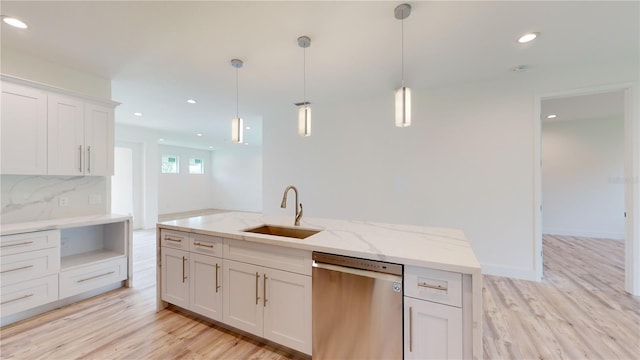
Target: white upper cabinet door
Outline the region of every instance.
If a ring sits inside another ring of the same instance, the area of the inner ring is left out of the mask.
[[[84,175],[85,164],[86,160],[84,142],[84,103],[74,98],[55,94],[49,94],[48,101],[48,175]]]
[[[6,82],[2,82],[1,111],[0,121],[1,145],[1,174],[38,175],[47,175],[47,94],[43,91]]]
[[[114,127],[114,114],[113,109],[89,103],[85,103],[84,141],[85,160],[84,167],[85,175],[104,176],[108,176],[113,175]]]

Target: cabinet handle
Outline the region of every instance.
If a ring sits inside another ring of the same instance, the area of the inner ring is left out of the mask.
[[[26,241],[28,242],[24,242],[12,244],[1,245],[0,248],[11,247],[25,245],[31,244],[34,242],[32,241]]]
[[[115,273],[115,271],[112,271],[98,275],[83,279],[76,281],[79,283],[90,280],[105,276]]]
[[[266,307],[267,299],[267,294],[266,296],[267,290],[267,278],[266,274],[264,274],[263,281],[263,307]]]
[[[175,242],[181,242],[182,240],[183,239],[179,239],[173,238],[169,236],[165,236],[165,240]]]
[[[258,305],[260,298],[258,294],[258,284],[260,276],[258,272],[256,272],[255,288],[256,298],[256,305]]]
[[[21,297],[10,300],[4,301],[0,303],[0,305],[2,305],[13,302],[28,298],[34,295],[32,294],[28,294]]]
[[[413,340],[413,319],[412,321],[413,316],[412,311],[412,307],[409,307],[409,352],[413,352],[412,348]]]
[[[446,291],[449,289],[445,286],[437,285],[432,285],[425,282],[420,282],[419,281],[418,286],[421,287],[438,290],[442,291]]]
[[[31,268],[35,265],[27,265],[29,266],[25,266],[17,268],[6,270],[0,271],[0,273],[4,273],[16,271],[26,269]]]
[[[187,260],[187,259],[184,255],[182,258],[182,282],[184,283],[187,278],[185,275],[185,264]]]
[[[82,145],[79,145],[79,172],[82,173],[82,167],[83,169],[82,160]]]
[[[91,171],[91,146],[87,146],[87,172],[90,173]]]
[[[220,265],[216,263],[215,267],[216,269],[216,292],[217,294],[221,286],[219,284],[219,273]]]
[[[209,245],[204,243],[196,242],[194,242],[194,245],[197,246],[205,247],[210,248],[214,248],[214,245],[213,244]]]

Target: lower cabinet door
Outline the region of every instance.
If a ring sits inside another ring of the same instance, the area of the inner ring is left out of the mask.
[[[404,330],[405,336],[404,359],[461,359],[463,355],[463,344],[462,309],[450,306],[412,298],[404,296]]]
[[[184,308],[189,308],[189,258],[190,254],[186,251],[165,247],[161,247],[161,267],[162,281],[161,298],[165,301]]]
[[[263,269],[262,267],[224,259],[223,264],[224,303],[223,312],[223,322],[229,325],[248,332],[258,336],[263,336],[263,310],[264,306],[263,301]]]
[[[222,284],[222,259],[216,257],[193,253],[189,253],[190,259],[189,270],[190,280],[189,309],[197,313],[218,321],[222,321],[222,293],[223,289]]]
[[[73,269],[61,271],[59,275],[59,294],[61,299],[99,288],[108,285],[116,283],[127,279],[128,274],[127,269],[127,258],[123,256],[122,257],[102,262],[79,267]]]
[[[12,285],[2,286],[0,289],[0,313],[3,317],[26,310],[54,301],[58,300],[58,275],[55,274],[36,279],[24,281]]]
[[[311,302],[312,288],[312,277],[273,269],[265,269],[263,275],[264,297],[263,301],[264,313],[264,338],[289,347],[307,354],[311,355],[312,343],[311,333],[312,325],[312,306]]]

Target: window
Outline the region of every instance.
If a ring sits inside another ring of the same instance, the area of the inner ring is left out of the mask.
[[[175,174],[179,173],[179,160],[178,156],[168,155],[163,155],[162,157],[161,172],[164,173],[171,173]]]
[[[189,173],[192,174],[204,174],[204,169],[202,159],[194,158],[190,158],[189,165]]]

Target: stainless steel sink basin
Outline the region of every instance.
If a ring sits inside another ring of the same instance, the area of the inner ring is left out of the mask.
[[[321,230],[308,229],[295,227],[289,227],[274,225],[265,224],[254,228],[250,228],[242,231],[247,232],[254,233],[272,235],[300,239],[304,239],[317,233],[321,231]]]

